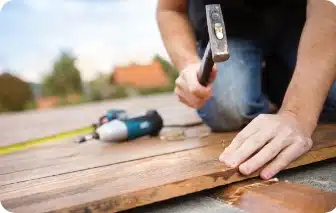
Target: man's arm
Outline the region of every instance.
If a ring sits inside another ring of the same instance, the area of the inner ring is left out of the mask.
[[[210,98],[212,93],[210,85],[206,88],[199,84],[198,77],[197,77],[200,66],[200,62],[201,60],[197,53],[195,36],[188,18],[187,7],[187,0],[159,0],[157,10],[157,21],[163,42],[172,61],[179,71],[179,76],[176,80],[175,93],[178,96],[179,100],[188,106],[194,108],[199,108],[203,106],[206,101]],[[214,79],[216,71],[212,73],[211,79]]]
[[[291,81],[286,93],[284,101],[279,113],[272,115],[261,115],[256,118],[243,129],[221,155],[220,160],[232,167],[238,167],[241,173],[248,175],[260,168],[269,163],[260,173],[261,178],[269,179],[276,174],[301,155],[310,150],[312,143],[311,136],[317,124],[319,116],[331,85],[336,79],[336,7],[330,2],[326,0],[309,0],[307,10],[307,19],[302,33],[298,51],[297,64]]]
[[[196,44],[195,37],[188,19],[187,12],[187,0],[180,0],[176,1],[168,0],[159,0],[157,10],[157,22],[160,30],[161,36],[167,51],[171,59],[176,67],[180,70],[184,69],[187,65],[199,62],[199,58],[196,51]]]
[[[307,134],[312,133],[316,125],[326,97],[332,84],[336,79],[336,6],[326,0],[309,0],[307,8],[307,17],[305,26],[302,33],[298,51],[297,64],[290,84],[288,88],[280,111],[287,111],[293,113],[304,127]]]

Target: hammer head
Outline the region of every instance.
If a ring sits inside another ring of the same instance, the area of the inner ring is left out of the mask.
[[[206,5],[206,15],[207,23],[209,38],[209,42],[212,54],[212,58],[214,62],[219,62],[226,61],[229,57],[227,38],[226,33],[224,21],[221,9],[221,6],[218,4],[209,4],[211,5]]]

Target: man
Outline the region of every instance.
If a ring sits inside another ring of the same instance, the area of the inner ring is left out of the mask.
[[[241,129],[239,133],[218,159],[232,167],[239,167],[240,172],[247,175],[269,163],[261,172],[260,176],[265,179],[271,178],[291,162],[309,150],[312,146],[311,136],[319,121],[336,119],[336,6],[332,1],[322,0],[284,0],[272,1],[250,0],[224,0],[220,1],[194,0],[190,1],[184,0],[175,1],[169,0],[159,0],[157,11],[157,20],[164,44],[173,62],[179,70],[180,74],[176,81],[175,92],[181,102],[196,109],[203,121],[214,131],[227,131]],[[200,65],[200,61],[208,40],[206,29],[205,4],[220,3],[222,8],[227,34],[230,57],[228,61],[215,64],[212,74],[212,82],[207,88],[199,84],[197,75]]]

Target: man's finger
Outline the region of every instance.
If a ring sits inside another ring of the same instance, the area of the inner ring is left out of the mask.
[[[270,131],[265,130],[261,130],[256,133],[251,136],[251,137],[247,138],[241,146],[236,150],[229,155],[224,161],[228,166],[235,167],[242,163],[243,162],[247,159],[254,153],[265,145],[268,141],[274,137],[273,133]]]
[[[231,153],[238,149],[244,142],[247,138],[252,136],[258,132],[259,130],[259,126],[255,125],[253,125],[253,121],[248,125],[239,133],[236,136],[232,141],[230,144],[224,151],[220,157],[220,161],[222,161]]]
[[[179,100],[183,103],[192,108],[193,108],[193,104],[192,106],[184,97],[180,96],[179,95]]]
[[[192,85],[188,85],[188,86],[190,93],[200,99],[206,99],[210,97],[211,95],[211,88],[209,87],[202,87],[201,85],[195,84],[197,85],[193,84]]]
[[[178,98],[180,102],[184,103],[185,104],[190,107],[192,107],[188,102],[183,96],[180,88],[178,87],[176,87],[174,91]]]
[[[260,174],[261,178],[266,179],[272,178],[275,175],[280,171],[290,164],[292,161],[296,159],[304,153],[308,151],[311,147],[312,142],[311,141],[301,142],[302,141],[294,143],[293,144],[285,148],[266,168],[262,170]]]
[[[277,136],[270,142],[265,146],[256,154],[251,158],[244,163],[239,166],[239,169],[242,174],[248,175],[252,173],[260,168],[270,161],[282,150],[290,144],[289,140],[285,141],[287,135],[281,134]]]
[[[205,99],[209,97],[211,94],[211,88],[209,87],[203,87],[199,82],[198,77],[197,79],[197,74],[193,72],[189,72],[191,73],[186,74],[190,76],[186,77],[187,81],[187,85],[190,92],[194,95],[201,99]]]
[[[255,118],[244,128],[237,134],[233,141],[237,140],[238,141],[244,141],[248,138],[252,136],[254,134],[258,132],[260,128],[258,127],[260,127],[259,123],[259,119]]]
[[[175,93],[179,98],[180,101],[184,103],[190,107],[195,108],[199,108],[201,106],[202,102],[202,100],[198,99],[198,98],[191,95],[188,95],[188,92],[185,91],[181,88],[176,87],[175,89]]]
[[[175,81],[175,86],[179,88],[183,88],[186,84],[184,79],[180,76],[181,77],[178,77]]]

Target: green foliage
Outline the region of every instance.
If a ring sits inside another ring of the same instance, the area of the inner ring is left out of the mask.
[[[116,85],[114,80],[113,75],[106,75],[102,74],[98,75],[96,79],[88,83],[87,89],[88,87],[89,94],[83,95],[83,90],[82,81],[79,70],[75,67],[75,57],[73,57],[71,53],[66,52],[62,52],[54,63],[49,74],[44,77],[41,85],[37,84],[29,84],[16,77],[9,74],[0,75],[0,112],[9,111],[18,111],[26,109],[32,109],[36,108],[36,104],[33,99],[34,94],[37,97],[42,96],[59,96],[60,98],[59,106],[82,103],[90,101],[98,101],[108,99],[124,98],[130,96],[143,95],[147,95],[159,93],[170,92],[174,90],[175,85],[175,81],[179,74],[176,68],[166,60],[157,54],[153,59],[159,61],[163,69],[168,76],[169,80],[169,85],[164,87],[145,89],[139,89],[130,87],[126,85]],[[81,94],[80,100],[70,101],[66,98],[71,94]]]
[[[120,85],[113,85],[111,81],[114,79],[109,75],[99,74],[97,78],[89,83],[91,100],[96,101],[105,100],[103,99],[108,99],[123,98],[128,96],[127,89],[127,87]]]
[[[31,101],[33,97],[32,91],[30,85],[26,82],[8,73],[3,73],[5,74],[0,75],[0,111],[19,111],[24,109],[27,102]]]
[[[25,104],[24,109],[27,110],[36,109],[36,102],[32,100],[33,101],[29,101]]]
[[[174,84],[176,79],[177,78],[179,74],[177,68],[171,64],[166,60],[160,56],[158,55],[157,54],[154,58],[154,60],[155,60],[159,61],[163,69],[167,74],[169,78],[170,82]]]
[[[112,88],[113,90],[109,98],[114,99],[116,99],[128,97],[129,93],[128,95],[128,88],[124,86],[118,85],[113,85]]]
[[[82,82],[79,70],[75,67],[75,58],[69,53],[63,52],[60,56],[55,62],[52,69],[52,72],[43,79],[42,91],[45,96],[53,95],[62,96],[69,94],[76,93],[82,93],[83,88],[82,87]]]

